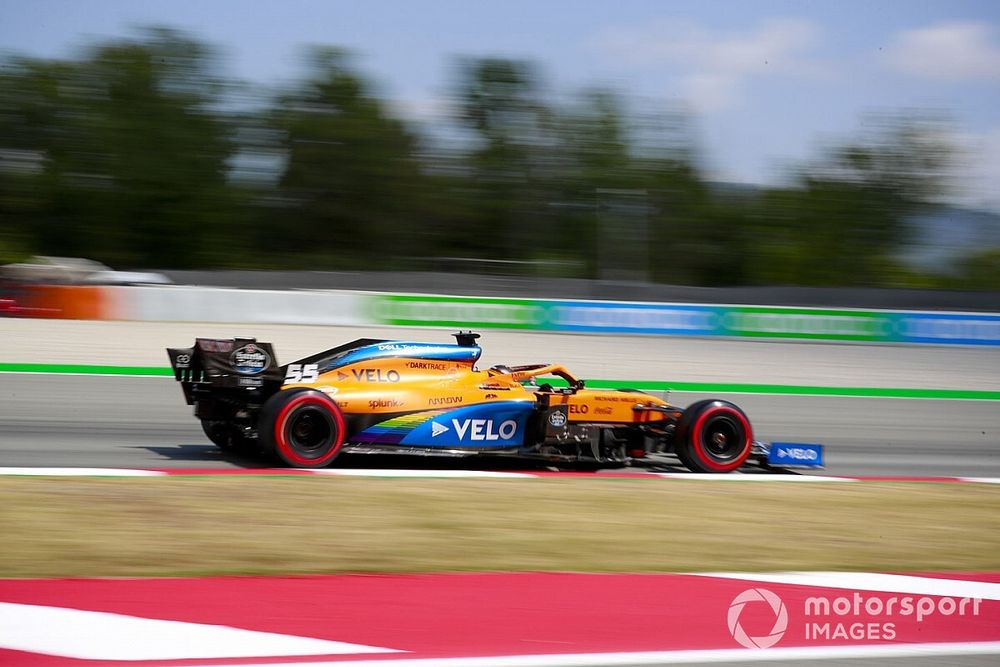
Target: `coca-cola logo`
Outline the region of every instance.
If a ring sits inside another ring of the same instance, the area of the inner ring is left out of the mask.
[[[238,373],[246,375],[254,375],[259,374],[268,368],[271,362],[270,355],[256,344],[250,343],[234,350],[231,356],[231,361],[233,369]]]

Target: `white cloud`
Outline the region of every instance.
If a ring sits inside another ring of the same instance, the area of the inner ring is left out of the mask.
[[[684,96],[697,110],[710,111],[726,108],[737,102],[744,83],[748,78],[778,74],[799,76],[817,72],[817,64],[803,54],[819,42],[820,30],[812,21],[798,19],[771,19],[744,33],[725,33],[709,31],[695,24],[684,22],[657,22],[646,26],[608,30],[597,39],[597,47],[614,60],[631,67],[662,67],[677,71],[677,81]]]
[[[392,110],[398,115],[416,122],[440,122],[447,119],[453,111],[447,98],[437,97],[413,97],[411,98],[398,98],[389,100],[389,104]]]
[[[911,75],[937,80],[954,81],[1000,78],[1000,43],[995,39],[991,25],[981,22],[951,22],[903,32],[894,37],[889,46],[889,61],[894,68]]]
[[[688,75],[683,78],[683,86],[686,98],[697,108],[703,110],[715,110],[727,108],[732,106],[737,102],[740,83],[740,79],[737,75],[726,73],[706,73]]]

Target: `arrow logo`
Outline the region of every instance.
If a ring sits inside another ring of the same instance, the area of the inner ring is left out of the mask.
[[[349,374],[344,373],[338,370],[337,373],[337,380],[340,381],[346,379],[350,377]]]
[[[434,421],[432,421],[431,426],[432,433],[432,437],[435,437],[450,430],[449,428]]]

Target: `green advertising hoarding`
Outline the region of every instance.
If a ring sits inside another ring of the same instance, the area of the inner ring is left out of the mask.
[[[769,307],[753,307],[734,306],[724,308],[718,335],[744,337],[808,339],[825,340],[884,341],[892,340],[894,331],[893,321],[888,313],[875,311]]]
[[[810,340],[974,345],[1000,345],[1000,314],[835,309],[790,307],[525,299],[387,294],[369,295],[366,307],[369,319],[376,324],[399,326],[435,326],[461,328],[497,328],[548,331],[698,336],[712,336]]]
[[[540,302],[528,299],[513,299],[478,297],[463,297],[408,295],[375,295],[368,304],[369,314],[375,323],[398,326],[434,326],[468,328],[542,329],[544,325],[544,309]]]

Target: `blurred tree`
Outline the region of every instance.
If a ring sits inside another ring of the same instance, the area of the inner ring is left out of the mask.
[[[769,284],[882,286],[892,282],[892,256],[909,237],[908,219],[942,194],[952,152],[944,139],[943,124],[938,119],[909,116],[876,117],[871,124],[877,132],[871,138],[833,148],[824,161],[801,168],[792,187],[772,189],[764,194],[754,212],[752,252],[755,258],[748,277],[752,283]]]
[[[562,185],[572,191],[576,200],[593,202],[595,232],[583,236],[597,253],[585,252],[594,261],[589,276],[666,282],[719,284],[730,276],[716,272],[719,257],[734,240],[718,232],[721,218],[713,209],[712,192],[703,181],[695,162],[690,119],[682,112],[660,109],[642,114],[629,113],[622,97],[607,90],[586,91],[573,112],[563,115],[571,167]]]
[[[360,75],[350,70],[348,57],[342,50],[322,48],[311,53],[312,76],[299,89],[281,98],[273,114],[273,126],[279,130],[287,161],[278,186],[279,206],[273,214],[281,221],[280,233],[271,234],[265,243],[274,251],[300,258],[287,260],[296,265],[329,270],[344,268],[392,269],[398,257],[421,253],[428,242],[416,205],[422,182],[416,151],[417,139],[400,121],[391,118]]]
[[[215,55],[207,45],[170,30],[149,29],[134,39],[100,43],[73,62],[10,57],[0,68],[0,262],[35,253],[84,256],[120,267],[437,268],[575,277],[639,279],[694,285],[760,284],[997,287],[996,252],[985,249],[945,276],[901,265],[899,251],[915,233],[907,221],[941,196],[953,156],[941,118],[914,113],[866,118],[870,133],[828,150],[821,160],[799,167],[788,185],[761,190],[708,182],[700,169],[691,116],[657,106],[652,112],[636,113],[636,101],[608,89],[591,89],[568,101],[547,94],[534,63],[500,58],[471,58],[459,62],[453,86],[453,124],[435,128],[448,138],[429,142],[394,117],[345,52],[327,47],[312,50],[308,78],[283,95],[235,96],[243,87],[214,73]],[[442,257],[462,258],[461,262],[427,263]]]
[[[960,276],[955,286],[967,289],[989,289],[996,290],[1000,289],[1000,248],[995,248],[984,249],[969,256],[962,261],[960,268]]]
[[[233,209],[226,179],[227,161],[232,149],[225,121],[215,113],[222,82],[210,74],[211,51],[205,46],[166,29],[147,30],[142,40],[111,42],[92,49],[84,60],[74,63],[21,60],[4,70],[0,135],[3,150],[18,149],[35,157],[32,167],[7,176],[25,189],[23,198],[4,197],[1,205],[8,209],[36,252],[84,256],[120,266],[200,266],[224,251],[204,243],[208,230],[222,225]]]
[[[464,60],[459,65],[455,96],[459,103],[457,120],[473,134],[471,149],[465,157],[467,173],[465,194],[472,204],[468,209],[469,220],[454,231],[453,245],[472,256],[501,260],[530,261],[540,241],[539,233],[549,221],[545,208],[549,183],[544,170],[544,152],[554,148],[550,112],[541,101],[537,73],[532,63],[498,58]]]
[[[548,241],[551,247],[564,249],[570,259],[578,259],[583,264],[581,276],[596,278],[622,274],[624,269],[633,268],[639,272],[647,265],[649,212],[644,183],[636,182],[639,174],[635,168],[626,112],[619,96],[607,89],[590,89],[583,92],[574,103],[559,113],[557,126],[561,151],[551,154],[558,157],[553,177],[556,200],[549,205],[556,208],[559,224],[552,227],[556,236]],[[634,238],[629,248],[621,249],[620,238],[627,229]]]
[[[89,141],[82,111],[65,84],[76,75],[78,68],[73,64],[14,58],[0,67],[0,146],[4,167],[0,172],[0,217],[4,220],[5,235],[21,237],[30,250],[55,254],[78,247],[80,239],[71,231],[79,219],[63,221],[61,208],[76,200],[65,175],[74,171],[69,164],[84,140]]]

